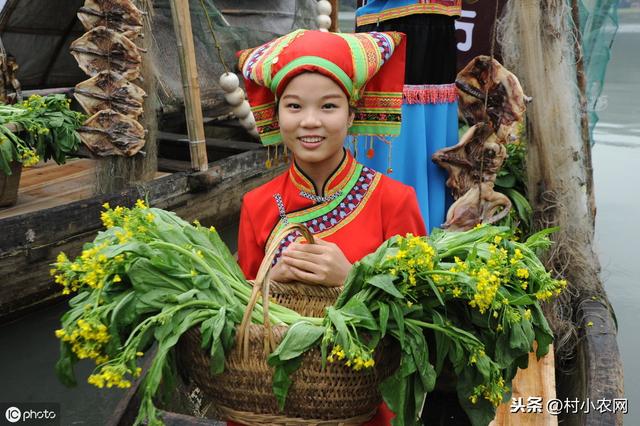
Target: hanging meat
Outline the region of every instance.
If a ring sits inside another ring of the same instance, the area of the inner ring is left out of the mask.
[[[463,69],[458,73],[456,81],[459,97],[459,111],[461,116],[471,125],[482,122],[488,121],[499,138],[508,142],[512,139],[517,125],[522,121],[527,104],[531,99],[525,95],[517,77],[495,60],[488,56],[481,56],[475,58]],[[485,97],[487,98],[485,111]]]
[[[464,134],[459,143],[451,147],[444,148],[434,153],[432,157],[433,161],[445,169],[448,173],[446,184],[455,199],[462,197],[466,192],[479,182],[495,182],[496,176],[507,156],[506,147],[499,140],[488,124],[479,123],[473,126]]]
[[[144,146],[145,140],[145,130],[138,122],[133,119],[115,111],[109,109],[98,112],[85,121],[83,126],[78,129],[81,138],[85,145],[95,154],[101,156],[119,155],[124,156],[131,156],[137,153]]]
[[[83,26],[87,31],[100,26],[113,30],[132,40],[133,40],[142,32],[142,12],[129,0],[86,0],[83,7],[80,8],[77,15]]]
[[[134,119],[138,119],[143,111],[142,107],[144,98],[146,94],[140,87],[130,82],[120,75],[112,71],[102,71],[90,79],[80,83],[75,88],[75,97],[86,112],[91,116],[101,110],[110,109],[123,114]]]
[[[494,191],[494,182],[484,182],[475,185],[461,197],[454,202],[447,212],[446,221],[442,228],[454,231],[462,231],[470,229],[481,223],[494,223],[505,217],[510,211],[512,204],[509,198],[505,195],[499,192]]]
[[[71,44],[70,51],[77,61],[81,69],[87,74],[92,77],[104,70],[110,70],[118,73],[131,82],[140,76],[141,57],[135,44],[125,36],[113,30],[101,26],[92,29]]]

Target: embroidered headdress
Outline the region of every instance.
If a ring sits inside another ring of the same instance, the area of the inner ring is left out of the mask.
[[[348,133],[354,135],[397,135],[400,131],[402,96],[404,77],[405,43],[403,34],[394,32],[380,32],[349,34],[324,32],[312,30],[298,30],[258,47],[239,52],[239,64],[260,137],[264,145],[280,144],[281,138],[276,111],[276,101],[292,78],[306,71],[318,72],[334,80],[346,94],[351,105],[356,107],[355,119]]]

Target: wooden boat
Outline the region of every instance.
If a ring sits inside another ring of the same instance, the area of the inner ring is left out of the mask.
[[[71,163],[58,170],[66,172],[58,181],[46,186],[42,180],[54,180],[49,169],[33,169],[33,184],[24,188],[24,197],[42,191],[58,192],[56,185],[66,188],[63,193],[71,197],[58,204],[55,196],[30,209],[0,211],[0,277],[12,277],[0,285],[0,322],[59,298],[59,291],[48,277],[49,265],[61,249],[73,255],[101,229],[99,214],[102,204],[131,204],[138,198],[146,198],[152,205],[175,211],[186,219],[214,220],[219,228],[231,225],[237,216],[241,194],[269,179],[282,169],[263,169],[268,154],[257,145],[241,141],[207,140],[211,161],[208,172],[188,173],[189,165],[180,155],[185,153],[180,129],[172,128],[172,133],[158,134],[161,144],[160,173],[152,180],[141,186],[102,196],[92,196],[81,187],[90,184],[91,166],[86,159]],[[553,395],[560,400],[567,398],[582,401],[613,400],[622,394],[622,369],[616,341],[616,325],[607,302],[588,298],[574,303],[581,338],[574,354],[572,368],[550,371],[549,359],[528,372],[522,386],[513,389],[524,397]],[[40,66],[39,71],[29,73],[32,78],[23,82],[27,88],[49,88],[53,91],[66,90],[85,77],[64,56],[65,46],[82,33],[74,17],[83,0],[72,0],[62,5],[44,0],[9,0],[0,17],[0,34],[6,46],[14,45],[18,49],[14,54],[35,57],[32,48],[23,44],[27,40],[33,46],[49,46],[39,42],[54,35],[59,37],[50,51],[39,60],[29,62]],[[440,407],[433,414],[433,424],[465,424],[454,398],[449,394],[433,392],[430,406]],[[570,425],[613,425],[622,423],[622,413],[593,413],[563,413],[557,420]],[[136,383],[124,396],[109,422],[112,426],[133,424],[140,398]],[[165,423],[171,425],[214,425],[220,422],[194,416],[181,406],[166,406],[163,415]],[[519,417],[508,415],[509,405],[503,405],[497,425],[556,424],[553,417],[529,414]],[[55,29],[40,28],[39,24],[12,27],[12,14],[19,16],[58,16],[60,21]],[[203,92],[202,105],[214,120],[225,113],[219,91]],[[183,115],[180,103],[164,104],[161,112],[167,120],[179,118]],[[57,14],[41,12],[57,7]],[[167,76],[172,70],[162,70]],[[32,38],[24,37],[26,31]]]

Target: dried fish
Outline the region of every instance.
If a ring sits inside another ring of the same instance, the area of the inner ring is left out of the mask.
[[[494,182],[484,182],[475,185],[461,197],[452,204],[447,213],[445,225],[443,223],[443,228],[448,230],[463,231],[473,228],[476,225],[482,223],[494,223],[505,217],[511,209],[512,204],[509,198],[505,195],[499,192],[494,191]]]
[[[101,110],[107,109],[111,109],[137,120],[143,111],[143,102],[146,95],[143,89],[132,83],[113,71],[102,71],[90,79],[79,83],[75,88],[75,96],[80,104],[90,116]]]
[[[78,10],[78,17],[86,31],[96,27],[102,26],[115,31],[132,40],[139,36],[143,28],[142,17],[143,13],[129,0],[86,0],[83,7]]]
[[[481,123],[473,126],[464,134],[459,143],[453,146],[441,149],[433,154],[432,159],[449,173],[446,184],[450,189],[454,198],[458,199],[470,189],[479,182],[494,182],[498,172],[507,156],[507,150],[488,125]]]
[[[78,129],[81,139],[90,150],[95,154],[101,156],[117,155],[124,156],[131,156],[137,153],[144,146],[145,140],[145,130],[139,123],[131,118],[112,110],[107,109],[100,111],[87,119],[83,126]]]
[[[81,69],[90,76],[94,76],[102,71],[115,71],[130,81],[134,80],[140,76],[141,57],[135,44],[125,36],[113,30],[101,26],[92,29],[71,44],[70,51],[77,61]]]

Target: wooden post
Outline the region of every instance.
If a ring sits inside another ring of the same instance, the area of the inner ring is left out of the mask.
[[[195,171],[204,171],[208,169],[208,164],[203,123],[198,77],[189,7],[189,0],[170,0],[174,29],[176,36],[184,94],[184,100],[187,128],[190,144],[191,165]]]
[[[331,16],[330,14],[331,21],[331,25],[329,29],[330,32],[340,32],[339,23],[339,0],[330,0],[330,2],[332,7]]]

